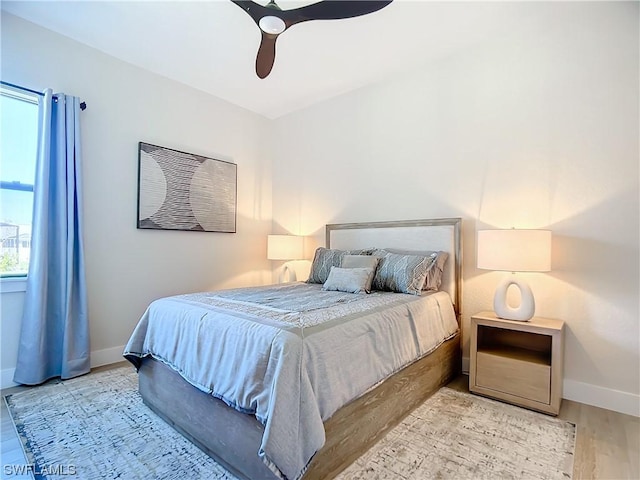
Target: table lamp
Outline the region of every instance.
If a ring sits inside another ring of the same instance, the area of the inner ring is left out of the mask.
[[[267,259],[272,260],[298,260],[304,258],[304,237],[292,235],[268,235],[267,248]],[[296,281],[296,272],[285,263],[279,276],[279,282],[282,283],[285,273],[289,272],[289,281]]]
[[[545,230],[508,229],[510,230],[478,230],[477,257],[477,267],[481,269],[517,272],[541,272],[550,271],[551,257],[551,231]],[[521,321],[527,321],[533,317],[535,310],[535,302],[531,288],[524,280],[514,275],[508,275],[497,287],[494,298],[494,311],[499,318]],[[507,301],[507,289],[513,284],[520,290],[520,305],[512,308]]]

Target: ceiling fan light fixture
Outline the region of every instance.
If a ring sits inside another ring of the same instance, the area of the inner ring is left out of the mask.
[[[256,58],[256,73],[260,79],[266,78],[271,71],[275,60],[275,46],[278,36],[290,27],[299,23],[315,20],[334,20],[357,17],[375,12],[389,5],[394,0],[331,0],[319,1],[297,8],[283,10],[277,5],[275,0],[270,0],[266,6],[253,0],[230,0],[248,14],[261,30],[261,39]]]
[[[282,33],[286,28],[285,22],[280,18],[273,16],[263,16],[259,21],[259,25],[260,29],[266,33],[276,35]]]

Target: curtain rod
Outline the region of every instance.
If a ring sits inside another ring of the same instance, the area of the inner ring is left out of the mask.
[[[24,87],[18,85],[3,81],[0,81],[0,84],[13,88],[31,93],[38,95],[42,97],[45,95],[41,92],[40,92]],[[86,103],[81,101],[80,105],[80,109],[84,111],[86,108]]]

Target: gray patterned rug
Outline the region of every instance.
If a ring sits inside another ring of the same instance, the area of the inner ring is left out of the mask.
[[[132,368],[124,367],[92,374],[72,380],[51,383],[8,396],[6,400],[29,463],[34,464],[35,479],[75,478],[84,479],[193,479],[236,480],[233,476],[161,420],[145,406],[137,392],[137,378]],[[575,441],[575,427],[567,422],[483,398],[443,388],[416,410],[369,451],[338,477],[342,480],[361,479],[459,479],[470,478],[571,479]]]
[[[414,411],[372,448],[340,475],[343,480],[369,479],[421,479],[571,479],[575,444],[575,425],[552,417],[481,397],[446,388],[441,389]]]

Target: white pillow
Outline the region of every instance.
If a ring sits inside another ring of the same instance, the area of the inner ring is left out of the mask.
[[[340,291],[350,293],[362,293],[366,292],[366,286],[370,276],[374,273],[372,268],[348,268],[332,267],[326,281],[323,285],[323,290],[332,291]]]

